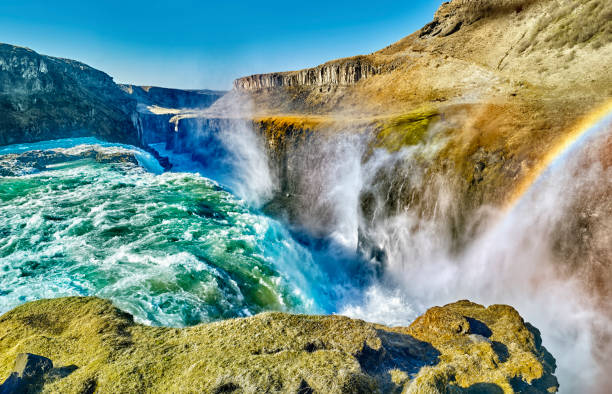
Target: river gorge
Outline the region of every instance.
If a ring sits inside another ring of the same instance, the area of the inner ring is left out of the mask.
[[[415,33],[375,53],[335,60],[308,69],[238,77],[230,91],[174,89],[115,83],[109,75],[76,61],[42,55],[25,48],[0,43],[0,325],[0,384],[0,392],[93,392],[492,393],[606,393],[612,383],[607,373],[612,365],[612,105],[610,5],[593,0],[572,8],[573,0],[485,0],[474,2],[455,0],[441,5],[432,22]],[[27,365],[39,365],[37,375],[27,376]],[[600,32],[588,35],[585,19]],[[558,27],[576,34],[554,33]]]

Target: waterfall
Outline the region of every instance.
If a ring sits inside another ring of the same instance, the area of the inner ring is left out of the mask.
[[[294,215],[301,228],[328,240],[333,248],[309,245],[322,269],[339,284],[345,277],[351,278],[341,293],[339,313],[391,325],[407,325],[426,308],[466,298],[485,304],[505,303],[516,307],[526,319],[542,330],[544,344],[558,359],[558,376],[564,393],[601,382],[612,352],[601,339],[611,335],[610,296],[610,259],[612,204],[609,197],[612,190],[611,135],[612,112],[586,127],[568,134],[564,149],[556,150],[537,177],[510,209],[483,206],[471,213],[464,227],[466,244],[458,249],[454,227],[461,210],[456,187],[444,173],[430,175],[428,171],[436,156],[448,141],[443,121],[431,127],[422,143],[391,153],[383,149],[370,149],[372,141],[368,134],[349,130],[325,136],[310,136],[290,153],[291,189],[286,201],[298,212]],[[203,175],[219,181],[252,205],[259,206],[279,191],[279,181],[271,171],[264,144],[245,116],[231,116],[227,111],[199,120],[182,119],[170,145],[177,152],[186,152],[202,166]],[[362,256],[346,257],[358,251]],[[364,266],[355,270],[356,262]]]
[[[454,210],[452,192],[444,181],[426,186],[431,199],[437,201],[433,216],[424,216],[410,207],[393,215],[380,218],[370,223],[366,229],[372,242],[384,250],[386,257],[384,275],[366,293],[366,303],[347,305],[342,312],[351,316],[393,324],[407,324],[426,307],[465,298],[485,304],[506,303],[516,307],[526,319],[542,330],[544,345],[557,357],[562,392],[571,392],[600,384],[612,365],[610,345],[606,341],[612,334],[611,293],[612,232],[612,164],[610,160],[612,149],[612,111],[582,132],[577,139],[558,155],[510,210],[506,212],[485,207],[475,214],[473,220],[481,225],[478,237],[459,253],[452,249],[449,221]],[[418,165],[408,159],[413,167],[408,171],[412,177],[418,176]],[[390,160],[399,160],[397,154],[386,158],[384,168],[389,168]]]

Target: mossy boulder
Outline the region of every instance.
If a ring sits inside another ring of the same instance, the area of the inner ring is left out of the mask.
[[[108,301],[91,297],[71,297],[37,301],[25,304],[0,317],[0,380],[8,377],[17,354],[27,352],[50,358],[56,366],[70,372],[44,382],[43,392],[81,393],[132,392],[291,392],[295,393],[452,392],[484,385],[508,393],[528,389],[536,393],[556,390],[553,359],[540,344],[537,331],[524,322],[515,310],[507,306],[483,307],[466,301],[432,309],[409,327],[391,328],[341,316],[314,316],[267,313],[248,318],[229,320],[187,328],[150,327],[135,323],[131,315],[121,312]],[[547,386],[541,382],[554,382]]]
[[[418,318],[406,329],[399,329],[399,331],[431,344],[441,352],[440,362],[433,366],[423,368],[414,382],[417,393],[424,387],[434,388],[450,384],[465,388],[480,389],[476,392],[499,392],[509,393],[516,392],[556,392],[559,384],[553,374],[556,368],[555,359],[542,345],[539,330],[525,322],[514,308],[506,305],[492,305],[487,307],[464,300],[441,307],[434,307]]]

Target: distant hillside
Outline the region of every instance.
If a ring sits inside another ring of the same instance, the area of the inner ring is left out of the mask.
[[[208,107],[225,94],[227,92],[208,90],[184,90],[158,87],[144,86],[139,86],[127,84],[120,84],[119,87],[131,97],[140,103],[147,105],[153,105],[165,108],[178,109],[199,109]]]

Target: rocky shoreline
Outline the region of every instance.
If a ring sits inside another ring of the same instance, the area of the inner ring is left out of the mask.
[[[0,176],[21,176],[40,172],[49,169],[56,164],[73,162],[78,160],[89,159],[94,160],[99,163],[105,163],[130,164],[138,167],[139,163],[134,153],[125,149],[117,150],[118,149],[111,150],[93,146],[81,146],[73,148],[59,148],[47,150],[35,150],[17,154],[8,154],[0,155]]]
[[[439,307],[433,307],[408,327],[387,327],[341,316],[311,316],[269,312],[247,318],[233,319],[186,328],[151,327],[134,323],[132,316],[117,309],[109,301],[91,297],[72,297],[36,301],[24,304],[0,316],[0,380],[24,371],[15,360],[29,358],[19,353],[30,353],[46,358],[52,366],[39,373],[40,380],[36,380],[44,392],[82,393],[105,392],[169,392],[246,393],[269,392],[312,393],[434,393],[511,393],[515,392],[548,393],[557,391],[558,383],[554,376],[555,360],[542,345],[538,330],[523,320],[516,310],[504,305],[483,306],[465,300]]]

